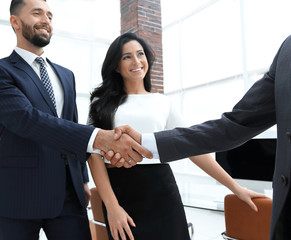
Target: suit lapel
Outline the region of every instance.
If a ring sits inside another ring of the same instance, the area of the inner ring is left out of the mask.
[[[22,58],[14,51],[13,52],[10,56],[11,61],[14,66],[19,69],[26,73],[30,78],[36,87],[40,92],[43,97],[43,98],[54,114],[55,115],[57,116],[57,114],[53,104],[47,91],[38,76],[28,63]]]

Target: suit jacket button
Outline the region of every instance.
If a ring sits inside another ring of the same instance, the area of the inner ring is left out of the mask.
[[[288,183],[288,178],[286,176],[282,175],[281,174],[281,178],[282,184],[286,186]]]

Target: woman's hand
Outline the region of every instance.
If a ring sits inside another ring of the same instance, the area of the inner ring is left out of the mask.
[[[235,191],[234,192],[235,195],[250,206],[253,210],[257,212],[258,210],[258,209],[252,200],[252,198],[267,197],[263,194],[262,194],[255,192],[251,190],[249,190],[240,186],[237,187],[239,188]]]
[[[233,192],[239,198],[243,201],[247,203],[254,211],[258,211],[257,207],[256,206],[252,200],[252,198],[265,197],[267,197],[265,195],[246,189],[242,187],[237,183],[234,180],[211,156],[210,154],[207,154],[203,155],[191,157],[190,156],[190,160],[209,175],[225,186]]]
[[[128,236],[130,240],[134,240],[134,238],[130,228],[129,224],[135,228],[135,224],[133,220],[127,213],[120,205],[109,208],[107,208],[107,215],[110,228],[111,234],[114,239],[115,240],[119,240],[121,236],[121,240],[126,240],[126,235]]]

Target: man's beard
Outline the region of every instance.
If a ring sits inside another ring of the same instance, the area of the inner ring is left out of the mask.
[[[53,35],[51,35],[48,37],[47,38],[37,34],[33,32],[33,31],[30,26],[26,24],[21,20],[22,26],[22,34],[24,38],[28,40],[28,41],[34,45],[39,47],[43,47],[47,46],[50,42],[51,36]]]

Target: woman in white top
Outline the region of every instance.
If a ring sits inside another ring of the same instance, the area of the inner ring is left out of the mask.
[[[131,168],[132,163],[125,163],[126,168],[118,168],[103,160],[101,156],[93,153],[88,161],[94,181],[104,204],[104,214],[110,239],[161,240],[189,240],[189,236],[185,214],[181,198],[173,174],[169,165],[160,163],[154,159],[145,159],[139,164]],[[181,116],[174,108],[166,96],[158,93],[151,93],[151,83],[150,72],[154,59],[153,52],[143,39],[139,38],[134,33],[125,33],[116,39],[109,48],[103,64],[102,71],[103,83],[92,92],[89,119],[90,124],[105,129],[112,129],[117,126],[124,125],[129,125],[141,133],[146,132],[155,132],[180,126],[184,126]],[[256,211],[256,207],[250,199],[262,195],[242,188],[222,169],[210,155],[200,155],[189,159],[196,164],[211,176],[223,184],[247,203]]]

